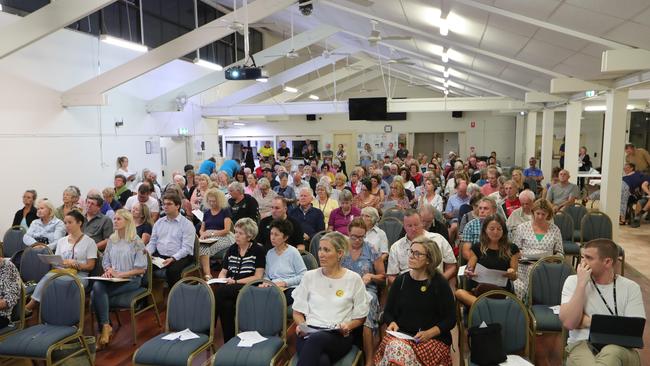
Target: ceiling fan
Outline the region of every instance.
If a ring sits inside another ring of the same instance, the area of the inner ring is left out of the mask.
[[[244,22],[236,20],[229,21],[227,20],[217,19],[221,22],[225,23],[224,27],[230,29],[231,31],[239,33],[240,35],[244,35],[245,31],[245,26]],[[262,27],[276,24],[272,22],[257,22],[255,23],[249,23],[248,26],[251,27]],[[237,10],[237,0],[233,0],[233,12]]]
[[[265,57],[285,57],[289,59],[295,59],[301,56],[300,55],[295,49],[294,44],[294,16],[293,11],[290,11],[290,16],[291,16],[290,20],[291,30],[291,39],[290,37],[291,48],[286,54],[280,55],[268,55]]]
[[[366,88],[365,83],[365,75],[366,71],[364,68],[363,73],[363,77],[361,87],[359,90],[355,91],[354,91],[351,93],[358,94],[363,94],[376,91],[380,89],[374,88]]]
[[[380,22],[374,19],[370,20],[372,26],[372,30],[370,34],[367,38],[368,41],[371,46],[376,46],[378,42],[382,41],[391,40],[411,40],[414,38],[410,36],[391,35],[389,36],[382,36],[380,31],[376,29],[379,23]]]
[[[370,7],[374,5],[376,1],[377,0],[347,0],[347,1],[363,7]],[[317,0],[307,0],[309,1],[300,2],[301,5],[309,5],[309,4],[313,5]]]
[[[414,65],[414,63],[407,60],[409,59],[405,57],[401,57],[399,58],[392,58],[387,60],[386,63],[389,64],[393,64],[410,65]]]
[[[345,56],[349,56],[351,55],[350,53],[334,52],[328,47],[327,40],[325,40],[325,47],[321,55],[322,58],[327,59],[332,56],[335,55]]]

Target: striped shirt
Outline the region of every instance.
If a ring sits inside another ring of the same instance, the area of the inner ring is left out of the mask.
[[[227,269],[227,277],[237,280],[251,276],[255,274],[256,269],[260,268],[264,269],[266,265],[266,253],[262,246],[256,243],[251,243],[243,256],[240,256],[239,247],[237,244],[233,244],[228,250],[228,252],[222,267]]]

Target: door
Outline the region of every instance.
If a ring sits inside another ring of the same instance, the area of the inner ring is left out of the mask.
[[[359,161],[358,161],[356,144],[354,142],[353,136],[350,132],[346,134],[333,134],[333,143],[332,150],[336,153],[339,144],[343,144],[345,150],[347,154],[346,165],[346,170],[349,175],[352,167],[358,165]]]
[[[188,148],[187,139],[184,135],[183,137],[160,137],[161,157],[161,176],[159,181],[161,185],[165,185],[171,182],[171,172],[178,171],[182,172],[185,165],[188,164]]]

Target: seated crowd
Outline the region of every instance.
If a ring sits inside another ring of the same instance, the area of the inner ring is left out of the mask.
[[[23,194],[24,207],[16,213],[13,224],[25,227],[24,245],[43,243],[64,260],[40,280],[26,308],[29,312],[38,308],[43,285],[52,274],[62,271],[73,274],[91,289],[92,304],[99,327],[98,347],[109,347],[112,331],[109,319],[109,298],[139,287],[148,264],[146,254],[162,259],[162,268],[154,271],[170,288],[181,279],[184,268],[195,261],[195,252],[205,281],[212,279],[214,265],[221,267],[216,276],[224,281],[213,286],[224,343],[235,336],[236,298],[244,285],[264,278],[280,288],[292,310],[296,327],[299,365],[329,365],[344,357],[355,343],[363,350],[366,365],[451,365],[451,330],[456,324],[456,301],[470,307],[482,293],[495,289],[506,290],[526,302],[532,262],[526,258],[564,255],[562,237],[552,217],[579,198],[577,185],[568,182],[569,172],[560,170],[556,183],[545,189],[541,185],[543,174],[532,157],[529,169],[511,169],[509,180],[503,173],[494,152],[486,162],[472,155],[465,163],[451,152],[445,162],[436,154],[430,159],[421,154],[415,159],[402,144],[381,162],[363,154],[361,164],[346,171],[344,146],[337,152],[316,152],[310,144],[304,152],[305,160],[297,165],[288,155],[276,155],[266,146],[257,168],[248,150],[243,160],[226,160],[219,168],[211,157],[197,168],[188,164],[183,172],[173,172],[170,185],[162,187],[148,170],[140,183],[128,166],[128,159],[120,156],[112,187],[89,191],[83,201],[78,187],[70,186],[63,191],[62,205],[57,207],[48,199],[37,199],[37,191],[29,190]],[[560,318],[569,331],[569,365],[594,365],[586,353],[591,352],[585,338],[592,314],[606,314],[618,282],[620,295],[611,301],[624,316],[645,316],[638,285],[612,272],[618,258],[605,243],[586,246],[577,276],[570,276],[563,290]],[[17,271],[11,260],[0,261],[0,328],[8,326],[11,310],[17,303]],[[400,239],[390,241],[379,223],[385,214],[401,212],[403,228]],[[478,266],[503,272],[504,286],[476,282]],[[308,270],[301,256],[317,235],[319,269]],[[626,359],[625,365],[641,365],[633,350],[605,348],[608,359]],[[100,259],[104,276],[129,279],[124,282],[87,281],[88,276]],[[307,333],[308,328],[337,328],[334,332]],[[605,309],[592,294],[599,289],[604,293]],[[457,282],[458,265],[464,265],[464,281]],[[413,340],[398,338],[393,331],[411,335]],[[613,295],[608,290],[613,281]]]

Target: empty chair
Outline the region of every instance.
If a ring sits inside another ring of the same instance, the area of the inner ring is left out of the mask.
[[[241,289],[237,299],[235,325],[236,335],[243,332],[256,331],[267,339],[250,347],[238,347],[239,337],[232,338],[221,347],[212,360],[212,365],[219,366],[254,366],[273,365],[278,357],[286,347],[286,304],[283,292],[270,281],[258,280],[248,284]],[[270,287],[257,287],[262,283],[270,284]]]
[[[66,274],[56,274],[47,280],[42,293],[39,314],[39,324],[18,331],[5,338],[0,344],[0,357],[21,358],[46,361],[47,365],[58,365],[73,357],[85,353],[89,363],[94,364],[88,347],[83,336],[84,320],[83,314],[85,295],[82,284],[77,277]],[[53,363],[52,352],[56,349],[70,342],[78,342],[82,347]]]
[[[35,289],[36,285],[51,268],[51,266],[40,259],[38,254],[52,254],[51,249],[46,245],[37,243],[32,246],[25,249],[21,257],[20,270],[20,274],[26,288],[26,295],[31,295]]]
[[[574,273],[573,269],[565,264],[561,258],[556,256],[550,256],[539,260],[532,268],[529,275],[528,296],[528,307],[532,316],[533,326],[536,331],[541,333],[550,332],[562,333],[562,325],[558,315],[553,313],[550,307],[560,305],[562,289],[566,278]]]
[[[403,236],[403,225],[401,221],[393,217],[385,217],[376,225],[380,228],[385,232],[388,240],[388,244],[389,248],[398,240]]]
[[[402,222],[403,222],[404,216],[404,210],[400,208],[396,207],[391,207],[383,212],[382,218],[395,218]]]
[[[582,219],[587,213],[587,208],[579,204],[574,204],[565,207],[562,211],[571,217],[574,223],[574,227],[573,240],[577,242],[581,242],[581,227]]]
[[[320,238],[328,232],[324,230],[317,233],[311,238],[309,247],[309,251],[315,258],[318,264],[319,266],[320,264],[318,257],[318,254]]]
[[[524,305],[514,294],[500,290],[493,290],[480,295],[470,309],[468,320],[468,327],[479,326],[483,321],[487,324],[496,323],[500,324],[502,341],[503,348],[506,354],[523,354],[530,360],[534,359],[531,349],[531,338],[534,333],[531,327],[529,315],[527,310]],[[500,298],[492,298],[492,296],[497,296]],[[474,364],[470,360],[470,365]]]
[[[194,277],[188,277],[182,279],[173,286],[168,296],[167,315],[165,332],[145,342],[133,355],[133,365],[151,365],[162,366],[191,365],[195,356],[201,352],[211,348],[214,337],[215,307],[215,299],[212,290],[204,281]],[[170,341],[161,339],[171,333],[185,330],[188,329],[200,337],[182,341]]]
[[[569,215],[564,212],[560,211],[555,214],[554,218],[554,222],[556,226],[560,229],[562,237],[564,254],[566,256],[572,256],[572,262],[575,266],[580,256],[580,246],[574,239],[574,226],[573,219]]]
[[[13,257],[16,253],[25,249],[26,247],[23,242],[23,237],[25,233],[25,229],[20,226],[13,226],[5,232],[3,240],[3,256],[7,258]]]
[[[299,250],[299,251],[307,269],[308,270],[310,270],[315,269],[319,267],[318,261],[314,255],[309,252],[307,252],[303,250]]]
[[[612,239],[612,223],[610,218],[605,213],[597,211],[593,211],[585,214],[582,218],[580,230],[581,230],[581,241],[582,245],[594,239]]]
[[[200,245],[198,236],[195,236],[193,247],[194,250],[193,255],[194,256],[193,261],[184,268],[181,273],[181,277],[188,277],[191,273],[196,272],[197,276],[201,276],[201,269],[199,260],[200,252]]]

